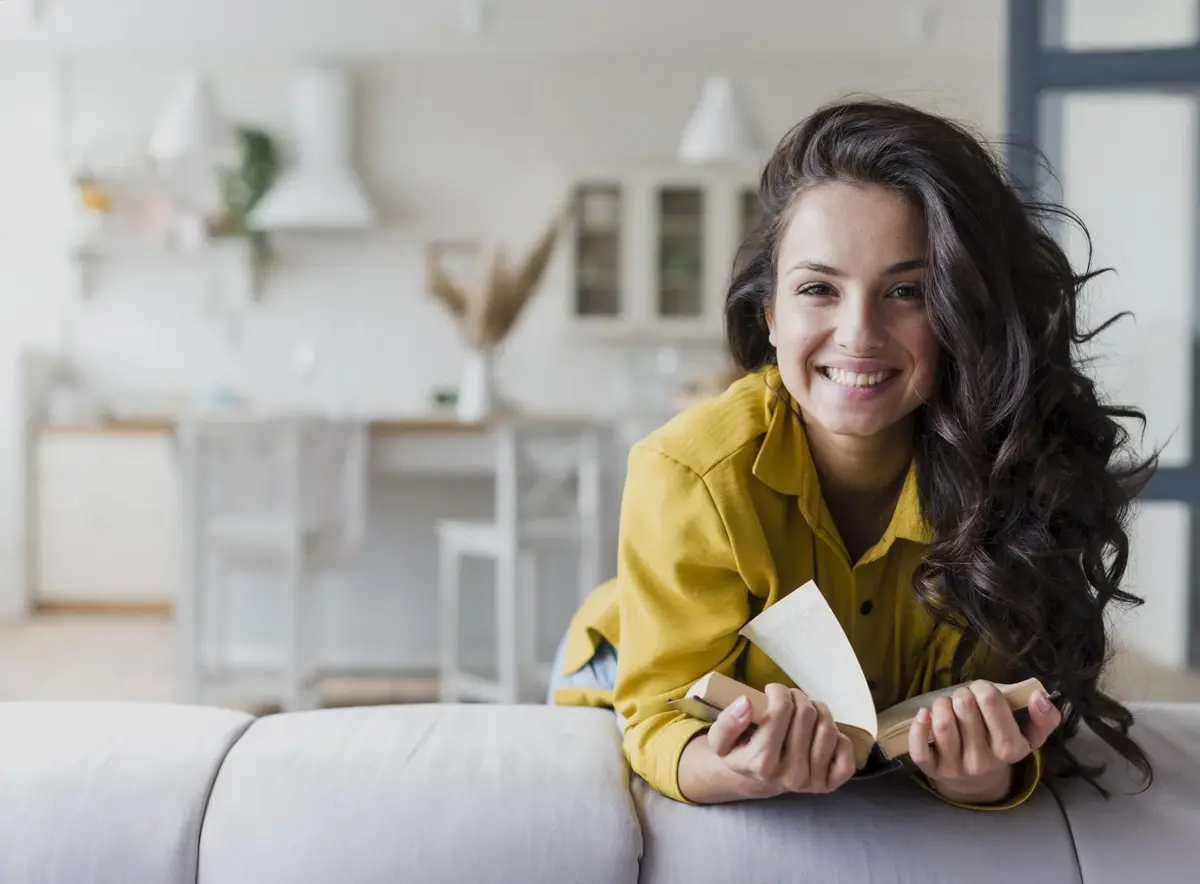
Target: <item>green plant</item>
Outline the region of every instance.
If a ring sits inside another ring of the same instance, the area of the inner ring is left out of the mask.
[[[241,152],[241,161],[238,166],[223,173],[221,183],[224,213],[214,232],[220,236],[244,236],[249,239],[260,264],[268,262],[272,253],[268,234],[264,231],[253,230],[248,227],[248,216],[274,183],[279,173],[279,154],[271,134],[257,128],[244,126],[237,129]]]

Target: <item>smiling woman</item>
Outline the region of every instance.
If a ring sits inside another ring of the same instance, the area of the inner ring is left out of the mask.
[[[908,749],[930,790],[955,805],[996,808],[1019,805],[1037,787],[1045,756],[1060,772],[1095,777],[1069,754],[1063,740],[1083,722],[1150,777],[1150,762],[1127,734],[1133,716],[1098,687],[1109,655],[1106,607],[1140,600],[1121,589],[1129,543],[1124,523],[1133,497],[1154,464],[1134,461],[1118,419],[1140,413],[1103,404],[1079,364],[1078,296],[1089,275],[1076,273],[1044,223],[1047,210],[1024,205],[984,146],[955,123],[901,104],[869,100],[825,107],[786,135],[763,171],[760,194],[768,221],[742,254],[727,296],[727,335],[736,363],[749,373],[717,399],[697,405],[639,443],[631,453],[622,511],[618,575],[586,600],[564,640],[551,700],[616,707],[633,769],[666,795],[689,802],[718,802],[796,792],[830,792],[851,777],[850,747],[823,705],[808,697],[738,631],[757,613],[813,579],[846,630],[879,709],[956,682],[971,682],[916,716]],[[666,705],[713,669],[764,691],[770,700],[764,717],[730,705],[710,727]],[[1032,676],[1063,696],[1064,713],[1037,694],[1020,725],[994,685]]]
[[[822,436],[876,437],[882,432],[898,438],[912,431],[904,422],[931,395],[939,350],[926,313],[924,293],[926,228],[920,211],[898,193],[877,187],[835,182],[812,188],[797,204],[779,246],[778,295],[765,312],[769,342],[775,350],[783,381],[802,411],[809,414],[810,445],[826,449],[837,443]],[[899,443],[892,448],[901,456],[911,445]]]

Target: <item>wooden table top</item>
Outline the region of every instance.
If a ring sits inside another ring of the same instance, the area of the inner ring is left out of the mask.
[[[482,435],[492,427],[493,423],[488,421],[466,422],[449,415],[431,414],[374,418],[367,421],[371,435],[378,437],[388,437],[425,434],[447,434]],[[111,418],[60,424],[48,423],[38,426],[39,433],[50,435],[128,435],[169,434],[175,432],[179,420],[166,416],[161,417]],[[554,415],[546,417],[555,421],[588,421],[580,416]],[[528,419],[535,421],[539,418],[535,415]]]

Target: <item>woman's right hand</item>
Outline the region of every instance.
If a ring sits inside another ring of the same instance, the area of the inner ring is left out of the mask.
[[[753,732],[747,735],[752,716],[749,704],[743,697],[722,711],[709,730],[707,737],[709,746],[718,759],[752,785],[753,797],[772,797],[786,792],[809,793],[830,793],[848,780],[855,771],[853,746],[848,738],[838,730],[826,705],[811,702],[803,691],[769,683],[765,691],[768,701],[766,713]]]

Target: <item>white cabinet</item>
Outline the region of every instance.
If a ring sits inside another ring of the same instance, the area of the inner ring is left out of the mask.
[[[57,603],[156,603],[173,601],[178,580],[178,482],[172,435],[160,432],[43,432],[37,440],[34,469],[33,518],[35,557],[34,600]]]
[[[723,338],[723,304],[738,249],[761,218],[756,174],[746,171],[705,172],[688,169],[588,174],[576,180],[574,222],[567,241],[571,276],[567,310],[570,323],[578,332],[615,339],[718,342]]]

